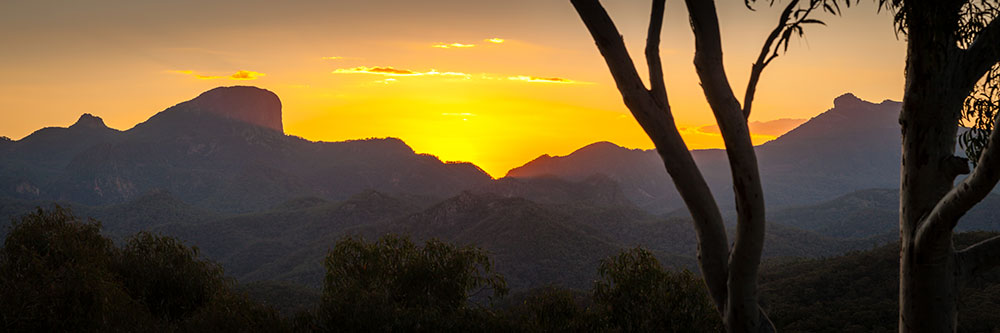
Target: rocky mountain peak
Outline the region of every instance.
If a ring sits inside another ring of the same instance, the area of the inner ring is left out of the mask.
[[[867,103],[856,96],[852,93],[849,92],[835,98],[834,101],[834,108],[852,108],[857,106],[863,103]]]
[[[74,124],[69,127],[74,128],[107,128],[107,127],[102,119],[89,113],[84,113]]]
[[[179,105],[191,110],[216,114],[243,121],[283,133],[281,106],[280,100],[276,94],[268,90],[250,86],[233,86],[229,87],[218,87],[205,92],[193,99]]]

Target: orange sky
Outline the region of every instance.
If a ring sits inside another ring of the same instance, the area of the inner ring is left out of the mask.
[[[285,132],[312,140],[333,141],[371,137],[400,137],[418,152],[434,154],[447,161],[472,161],[496,177],[542,154],[563,155],[594,141],[609,141],[632,148],[651,148],[651,144],[625,109],[599,53],[568,0],[440,1],[369,0],[331,1],[180,1],[158,2],[117,0],[95,2],[63,1],[0,2],[0,135],[19,139],[44,126],[68,126],[83,112],[101,116],[109,126],[125,130],[170,106],[218,85],[254,85],[274,91],[282,98]],[[764,142],[796,121],[767,122],[779,119],[806,119],[831,108],[833,98],[848,91],[870,101],[901,98],[904,43],[894,37],[890,15],[876,13],[874,4],[864,3],[838,17],[821,16],[829,25],[812,27],[766,70],[760,84],[751,120],[759,122],[757,142]],[[678,122],[690,148],[721,147],[721,141],[710,129],[714,123],[691,64],[693,41],[682,2],[669,0],[663,34],[662,50],[668,93]],[[719,0],[727,73],[741,97],[749,68],[767,32],[776,24],[776,9],[745,10],[742,0]],[[646,1],[604,1],[634,55],[641,55],[649,9]]]

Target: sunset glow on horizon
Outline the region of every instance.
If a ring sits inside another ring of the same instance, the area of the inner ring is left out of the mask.
[[[69,1],[0,3],[0,43],[6,46],[0,57],[0,135],[20,139],[45,126],[70,126],[83,112],[101,116],[110,127],[126,130],[167,108],[217,86],[252,85],[273,91],[281,98],[285,133],[316,141],[338,141],[376,137],[401,138],[417,152],[435,155],[444,161],[470,161],[496,177],[543,154],[564,155],[593,142],[609,141],[628,148],[649,149],[653,146],[625,107],[601,56],[568,0],[515,0],[495,3],[448,0],[417,2],[397,0],[293,1],[276,6],[261,1],[174,1],[169,3],[116,0],[98,4]],[[764,72],[750,121],[756,145],[772,139],[831,107],[834,98],[848,91],[867,101],[900,100],[903,86],[904,42],[894,36],[891,15],[876,12],[874,4],[862,3],[840,17],[822,16],[828,26],[809,27],[803,40],[793,39],[787,54],[782,54]],[[678,126],[690,149],[723,147],[692,65],[693,41],[683,2],[668,2],[661,47],[667,90]],[[777,18],[777,9],[760,4],[751,12],[739,1],[719,3],[726,66],[737,95],[742,96],[750,65]],[[646,71],[642,55],[650,4],[640,1],[603,1],[620,29],[642,76]]]

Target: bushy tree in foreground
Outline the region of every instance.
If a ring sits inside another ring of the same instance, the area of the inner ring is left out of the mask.
[[[233,291],[233,282],[225,278],[219,266],[199,257],[197,249],[186,247],[176,239],[141,232],[129,239],[123,248],[116,248],[112,241],[100,234],[100,222],[91,219],[84,221],[74,217],[69,210],[57,206],[49,211],[40,209],[13,222],[0,255],[0,331],[282,331],[287,329],[275,311],[249,301],[246,297]]]
[[[599,268],[600,279],[596,281],[593,290],[593,299],[603,320],[609,328],[629,332],[709,332],[722,330],[721,319],[700,280],[693,274],[686,270],[677,273],[665,271],[650,251],[639,248],[622,251],[619,255],[603,260]]]
[[[94,220],[80,221],[67,210],[57,207],[51,211],[39,210],[14,222],[7,236],[0,258],[0,329],[6,331],[92,331],[104,329],[121,330],[137,329],[143,313],[135,310],[138,304],[132,300],[117,281],[112,269],[115,250],[112,242],[100,234],[100,223]]]
[[[492,263],[483,250],[472,247],[460,247],[430,239],[422,247],[403,237],[387,235],[375,242],[346,238],[337,243],[324,260],[327,271],[318,321],[321,328],[328,330],[369,331],[432,331],[470,329],[485,324],[491,317],[483,307],[469,301],[487,290],[493,294],[487,298],[502,297],[507,291],[504,279],[493,271]]]

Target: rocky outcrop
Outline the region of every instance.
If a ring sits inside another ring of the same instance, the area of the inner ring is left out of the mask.
[[[229,87],[218,87],[205,92],[192,100],[178,104],[174,108],[188,111],[205,112],[219,115],[229,118],[239,120],[283,133],[283,129],[281,109],[281,102],[277,95],[268,90],[250,86],[233,86]]]
[[[80,116],[77,122],[70,126],[70,128],[85,128],[104,129],[108,128],[102,119],[89,113],[85,113]]]

